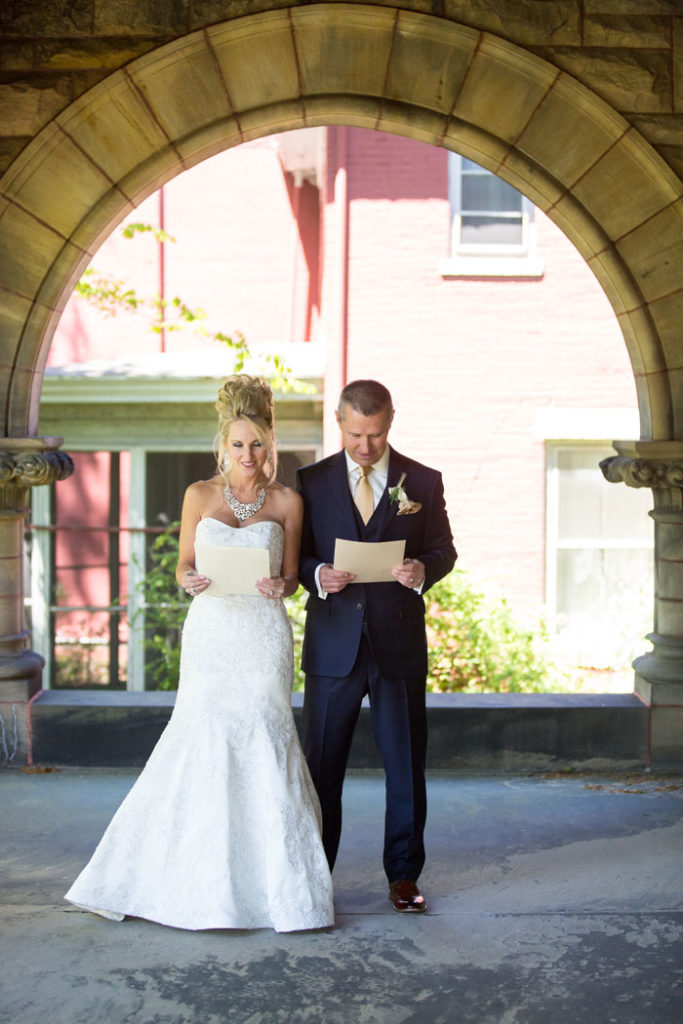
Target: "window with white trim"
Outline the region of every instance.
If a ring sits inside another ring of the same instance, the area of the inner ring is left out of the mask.
[[[648,512],[652,505],[651,491],[606,483],[598,463],[615,452],[608,444],[548,443],[547,448],[547,605],[561,645],[574,662],[591,668],[627,667],[634,656],[644,652],[646,645],[643,637],[652,627],[654,557],[653,552],[653,524]]]
[[[441,264],[441,275],[450,277],[489,276],[541,277],[544,269],[537,255],[533,204],[518,191],[499,177],[459,154],[448,153],[449,196],[451,212],[450,257]]]

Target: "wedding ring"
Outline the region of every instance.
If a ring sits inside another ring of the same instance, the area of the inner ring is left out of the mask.
[[[196,592],[194,587],[193,587],[191,588],[190,589],[190,593],[193,595],[195,595]]]
[[[410,583],[414,583],[414,577],[411,576],[410,579]]]

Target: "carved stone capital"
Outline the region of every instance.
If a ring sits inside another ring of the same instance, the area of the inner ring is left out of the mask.
[[[606,480],[613,483],[623,482],[634,488],[645,487],[653,489],[672,488],[683,488],[683,460],[668,461],[644,458],[634,458],[622,455],[615,455],[600,461],[600,467]]]
[[[11,483],[19,487],[26,487],[49,484],[56,481],[65,479],[73,473],[74,465],[72,458],[66,453],[58,451],[16,453],[0,452],[0,483]]]
[[[0,516],[23,514],[28,487],[43,485],[68,478],[74,471],[73,459],[66,453],[58,450],[62,438],[33,437],[35,438],[0,438]]]

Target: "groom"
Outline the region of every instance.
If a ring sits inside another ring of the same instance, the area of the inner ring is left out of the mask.
[[[309,593],[302,661],[306,679],[303,721],[303,747],[321,803],[323,816],[323,842],[331,869],[334,865],[341,833],[343,780],[349,751],[363,696],[369,695],[373,733],[382,756],[386,778],[384,865],[393,907],[400,912],[423,913],[427,907],[416,883],[425,860],[423,837],[426,816],[425,759],[427,736],[425,698],[427,647],[422,594],[451,570],[457,557],[447,516],[441,474],[402,455],[387,444],[394,413],[391,396],[382,383],[358,379],[342,389],[337,415],[345,450],[298,471],[298,488],[305,504],[299,576]],[[336,538],[368,542],[405,540],[405,560],[393,570],[394,582],[356,584],[352,575],[332,568]]]

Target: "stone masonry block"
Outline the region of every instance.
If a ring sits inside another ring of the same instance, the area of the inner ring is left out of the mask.
[[[94,69],[115,70],[144,54],[155,45],[151,38],[137,41],[128,38],[109,40],[90,38],[83,40],[41,40],[37,47],[36,64],[42,69],[72,71],[83,70],[90,71]]]
[[[3,258],[0,262],[0,286],[19,295],[29,296],[34,294],[44,277],[45,269],[57,255],[63,244],[63,239],[57,232],[38,222],[25,211],[14,205],[8,205],[0,214],[0,229],[2,233],[4,247]]]
[[[8,136],[33,136],[68,104],[71,97],[68,79],[55,76],[45,77],[32,76],[28,81],[0,84],[0,108],[2,112],[2,134]]]
[[[678,367],[669,371],[669,380],[672,404],[674,411],[674,437],[679,438],[683,438],[683,369]]]
[[[656,584],[657,596],[672,601],[678,601],[681,606],[681,616],[683,620],[683,563],[670,560],[663,560],[660,551],[656,566]]]
[[[674,19],[673,28],[673,52],[672,56],[673,74],[673,108],[674,112],[679,114],[683,113],[683,16]]]
[[[516,143],[520,150],[542,166],[552,167],[554,177],[567,187],[571,187],[626,132],[627,124],[615,111],[599,101],[578,82],[563,74],[559,77],[532,115]]]
[[[5,292],[0,303],[0,361],[9,364],[14,363],[14,354],[21,337],[26,317],[29,312],[31,304],[29,299],[21,295]]]
[[[585,14],[583,22],[583,42],[585,46],[610,47],[618,48],[623,47],[655,48],[670,49],[672,40],[672,21],[670,17],[651,15],[635,12],[631,14]]]
[[[600,282],[607,295],[614,310],[617,315],[629,311],[637,311],[642,300],[641,295],[626,266],[614,247],[610,247],[590,258],[588,262],[590,267]],[[641,318],[637,323],[646,333],[651,330],[651,326],[646,319]],[[640,360],[639,363],[641,370],[646,368]],[[661,362],[656,365],[661,369],[663,364]]]
[[[529,54],[491,36],[484,36],[480,47],[474,56],[454,110],[455,116],[471,123],[485,126],[494,135],[509,142],[516,140],[552,86],[557,76],[557,70],[542,62],[531,59]],[[506,96],[506,102],[501,102],[501,96]]]
[[[673,7],[677,0],[583,0],[584,15],[670,15]]]
[[[519,0],[505,0],[493,4],[488,0],[444,0],[444,13],[447,18],[509,38],[514,38],[522,45],[539,45],[551,41],[559,45],[581,45],[581,28],[579,6],[574,0],[548,0],[532,5],[519,3]]]
[[[681,328],[683,321],[683,290],[653,301],[648,304],[648,309],[657,332],[666,364],[674,367],[680,360]]]
[[[664,113],[671,111],[672,97],[671,54],[669,50],[647,50],[628,48],[619,49],[601,48],[552,48],[540,47],[535,50],[538,54],[575,77],[617,110],[625,114]]]
[[[64,237],[68,237],[87,213],[91,205],[110,189],[110,183],[105,174],[62,132],[54,125],[50,125],[41,133],[40,138],[27,152],[26,158],[18,162],[5,180],[5,195],[43,222],[49,224]],[[59,202],[55,202],[54,183],[56,177],[60,182]]]
[[[449,122],[443,141],[443,145],[448,148],[464,155],[490,170],[495,172],[498,168],[507,158],[511,151],[507,144],[479,126],[453,118]]]
[[[19,40],[10,40],[5,37],[0,42],[0,73],[23,71],[29,71],[34,68],[35,54],[33,41]]]
[[[0,597],[10,597],[18,595],[22,595],[22,583],[23,559],[21,554],[9,556],[0,556]]]
[[[87,94],[79,98],[56,120],[66,133],[85,151],[96,166],[100,167],[110,181],[119,182],[134,168],[138,167],[167,145],[167,140],[161,128],[154,120],[146,104],[126,74],[115,73]]]
[[[394,12],[377,8],[359,9],[347,4],[330,3],[325,5],[324,18],[313,8],[301,7],[291,13],[297,53],[300,65],[303,94],[338,93],[354,93],[373,97],[382,95],[391,51],[395,16]]]
[[[610,240],[597,222],[576,200],[570,193],[566,193],[547,213],[573,243],[584,258],[588,261],[597,254],[607,250],[610,245]]]
[[[215,121],[211,124],[187,137],[176,142],[176,149],[186,166],[190,167],[223,151],[241,143],[244,139],[240,124],[235,117]]]
[[[203,34],[196,34],[189,38],[165,47],[133,65],[130,70],[131,76],[146,98],[157,119],[170,139],[182,139],[218,120],[227,118],[232,114],[226,90],[218,69],[216,57],[211,51]]]
[[[653,327],[651,318],[646,307],[628,309],[624,312],[616,314],[628,349],[632,367],[636,375],[641,375],[647,372],[662,372],[665,368],[665,362],[657,334]],[[602,275],[598,274],[598,278],[604,286]],[[628,278],[628,284],[633,288],[633,282]],[[606,291],[611,300],[611,293],[605,288]],[[599,255],[595,260],[602,260]]]
[[[563,194],[563,190],[554,176],[547,173],[539,164],[529,159],[517,149],[507,151],[503,162],[496,172],[531,200],[537,208],[545,212],[557,203]]]
[[[653,766],[673,766],[680,767],[683,763],[683,707],[660,707],[656,706],[651,709],[651,762]]]
[[[635,380],[641,426],[641,436],[654,439],[668,439],[671,435],[671,425],[673,416],[669,378],[666,371],[648,373],[636,375]]]
[[[377,124],[378,130],[409,137],[431,145],[439,145],[447,127],[447,116],[421,112],[406,104],[399,104],[384,102],[381,107],[381,117]]]
[[[299,94],[297,65],[289,19],[285,13],[274,12],[251,19],[241,19],[207,29],[206,36],[215,54],[227,87],[230,106],[235,113],[266,106],[271,103],[297,98]]]
[[[15,136],[17,137],[0,137],[0,178],[4,174],[28,143],[31,141],[29,137]]]
[[[468,29],[435,23],[405,11],[400,11],[398,18],[384,96],[448,114],[453,107],[480,35]]]
[[[618,239],[680,198],[683,187],[675,174],[663,162],[659,168],[653,160],[651,147],[632,128],[594,164],[574,186],[573,193],[595,217],[613,240]],[[638,196],[638,204],[614,204],[613,197],[617,190]]]
[[[93,26],[95,34],[110,36],[120,34],[129,36],[134,34],[155,35],[165,35],[173,33],[182,33],[187,30],[187,2],[176,2],[170,3],[165,0],[93,0]]]
[[[330,125],[335,126],[352,126],[373,129],[378,125],[382,114],[382,100],[377,97],[364,97],[360,96],[346,97],[342,101],[337,97],[315,96],[305,98],[306,123],[310,126]]]
[[[617,242],[617,248],[637,276],[645,298],[650,302],[680,290],[682,284],[680,269],[683,258],[683,199],[649,219],[646,223],[632,231]]]
[[[3,5],[2,18],[2,34],[9,37],[16,36],[24,37],[45,36],[71,36],[78,34],[88,35],[92,29],[92,0],[72,0],[68,4],[60,0],[42,0],[32,3],[16,3]]]

